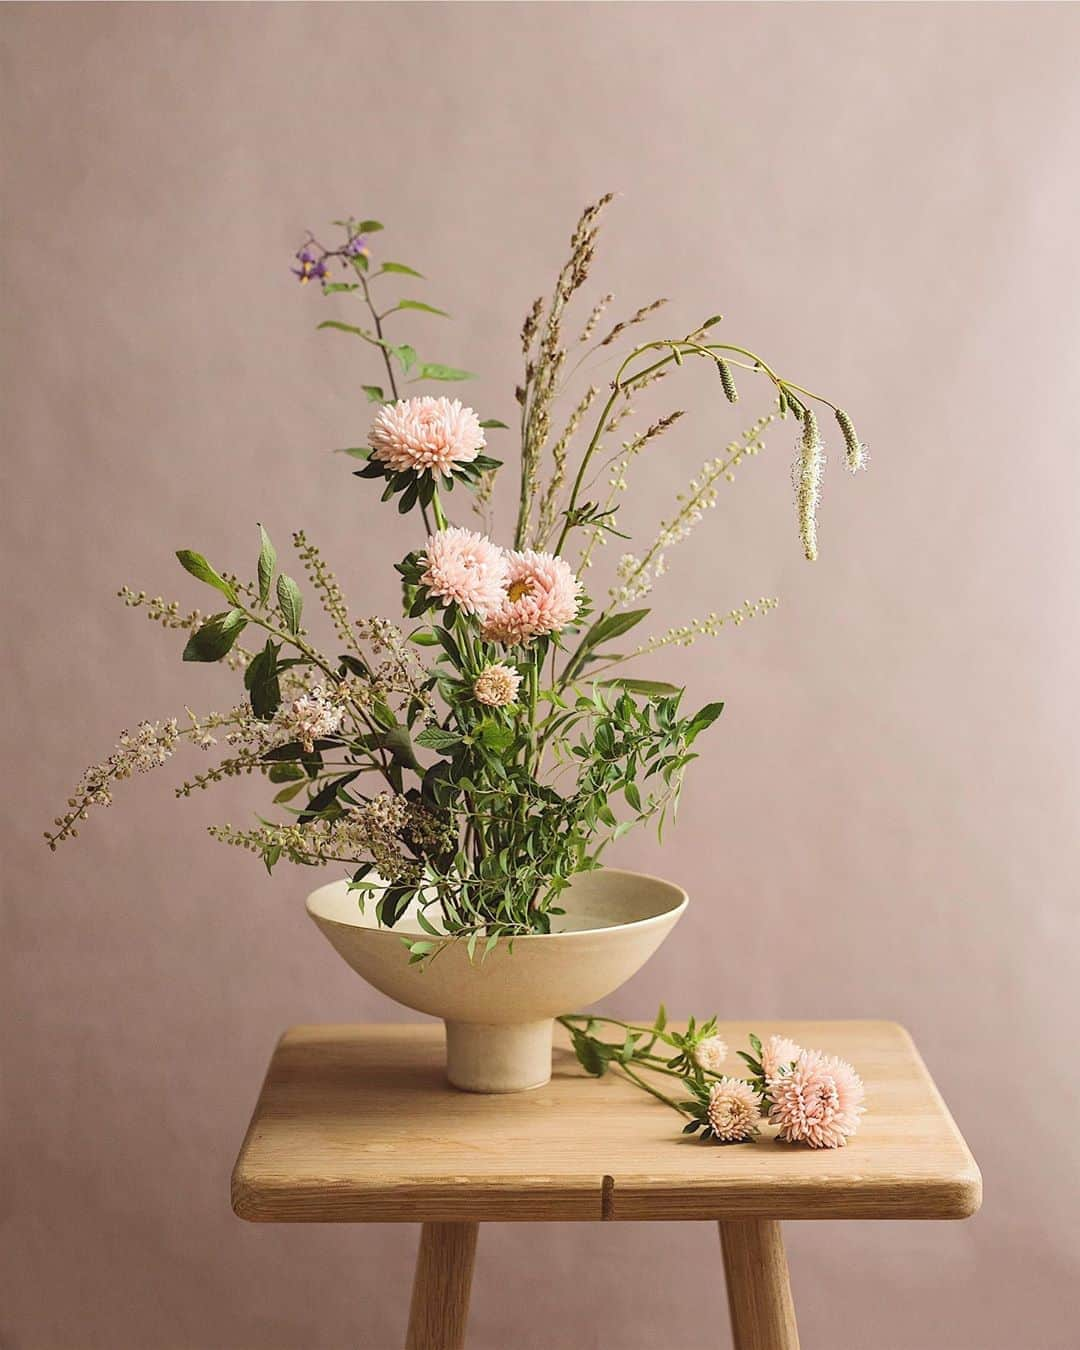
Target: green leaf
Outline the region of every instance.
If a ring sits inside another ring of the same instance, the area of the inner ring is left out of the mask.
[[[723,702],[715,702],[706,705],[696,713],[690,721],[686,731],[686,745],[691,744],[698,734],[712,724],[722,713],[724,706]]]
[[[382,403],[384,400],[384,394],[381,387],[372,385],[363,385],[362,388],[369,402],[374,403]],[[350,450],[345,453],[352,453]]]
[[[272,763],[268,773],[269,780],[273,783],[284,783],[296,781],[304,781],[307,777],[302,767],[294,762]]]
[[[497,419],[486,419],[480,422],[481,429],[509,429],[508,425]]]
[[[447,312],[423,302],[412,300],[400,300],[397,305],[397,310],[414,310],[448,318],[452,317]]]
[[[289,801],[296,797],[305,785],[306,776],[302,776],[302,781],[294,782],[283,788],[274,796],[273,801],[276,804],[281,804]]]
[[[263,650],[254,657],[244,674],[244,683],[249,692],[253,712],[261,720],[270,720],[280,705],[281,699],[277,668],[278,645],[269,639]]]
[[[277,593],[278,605],[290,632],[294,634],[299,633],[303,604],[303,600],[296,582],[286,574],[280,574],[277,581]]]
[[[680,687],[666,682],[621,677],[596,682],[602,687],[619,687],[627,692],[657,697],[681,694],[685,691]]]
[[[176,552],[176,557],[187,572],[216,589],[227,598],[232,605],[236,605],[238,601],[235,590],[231,584],[221,577],[202,555],[191,550],[183,549]]]
[[[381,231],[385,228],[382,223],[376,220],[368,220],[360,221],[354,228],[354,234],[364,235]]]
[[[412,368],[416,360],[416,351],[410,344],[401,344],[390,349],[394,355],[396,355],[402,367],[403,373],[407,374]]]
[[[427,379],[445,381],[460,381],[477,378],[474,373],[454,368],[439,363],[425,363],[420,366],[414,380],[422,380]]]
[[[361,460],[369,460],[372,453],[370,447],[345,447],[335,450],[335,453],[342,453]],[[382,468],[377,466],[377,476],[382,476]],[[374,473],[368,476],[376,476]]]
[[[603,617],[588,630],[584,641],[592,648],[603,642],[622,635],[637,625],[651,612],[648,608],[613,614]]]
[[[438,751],[442,751],[460,744],[462,737],[459,733],[435,726],[431,726],[426,728],[415,737],[415,744]]]
[[[182,660],[194,662],[215,662],[223,658],[231,649],[240,633],[247,624],[247,618],[238,608],[229,611],[213,615],[197,630],[189,638],[183,652]]]
[[[317,325],[317,330],[330,329],[341,331],[364,338],[379,345],[375,337],[362,328],[339,321],[333,320],[326,320]]]
[[[266,531],[260,522],[258,527],[260,535],[260,551],[257,568],[260,603],[265,605],[268,601],[277,559],[276,551]]]
[[[396,727],[379,737],[380,743],[390,752],[395,763],[407,768],[417,770],[423,770],[416,757],[411,739],[405,727]]]
[[[512,729],[499,723],[489,720],[485,720],[480,729],[480,738],[485,746],[498,752],[506,751],[513,742],[514,734]]]
[[[386,261],[381,264],[381,271],[387,273],[394,273],[401,274],[421,279],[424,279],[422,274],[409,266],[395,262]]]
[[[359,283],[323,282],[323,294],[331,294],[341,292],[350,292],[359,289]]]

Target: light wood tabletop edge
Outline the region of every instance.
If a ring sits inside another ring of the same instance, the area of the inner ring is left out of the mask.
[[[607,1175],[555,1179],[544,1176],[487,1177],[481,1189],[475,1180],[451,1176],[359,1184],[328,1180],[316,1190],[251,1172],[248,1165],[259,1124],[260,1106],[273,1074],[276,1056],[282,1048],[336,1029],[315,1024],[294,1026],[278,1037],[231,1179],[231,1203],[236,1216],[250,1222],[333,1222],[596,1221],[717,1220],[763,1215],[759,1184],[751,1180],[744,1185],[726,1178],[683,1186],[667,1177],[632,1176],[622,1181]],[[967,1165],[949,1175],[907,1176],[899,1186],[884,1179],[863,1178],[857,1192],[847,1192],[823,1180],[794,1179],[774,1190],[768,1206],[768,1217],[786,1220],[896,1219],[963,1220],[978,1212],[982,1197],[982,1176],[909,1031],[899,1023],[879,1020],[868,1024],[889,1029],[902,1038]],[[367,1029],[408,1035],[432,1029],[428,1024],[375,1024]]]

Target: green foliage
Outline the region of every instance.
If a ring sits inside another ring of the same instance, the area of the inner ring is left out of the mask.
[[[249,621],[242,609],[234,609],[212,616],[190,636],[183,651],[182,659],[187,662],[216,662],[226,656]]]
[[[290,633],[296,634],[300,631],[303,606],[303,598],[295,581],[284,573],[277,578],[277,593],[278,607]]]
[[[220,576],[202,555],[191,550],[177,550],[176,557],[187,572],[216,589],[233,605],[237,605],[237,597],[235,589],[230,582]]]

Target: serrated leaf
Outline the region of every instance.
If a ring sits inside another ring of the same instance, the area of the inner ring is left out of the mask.
[[[204,556],[192,550],[183,549],[176,551],[176,556],[182,567],[190,574],[216,589],[227,598],[232,605],[236,605],[238,601],[235,590],[232,585],[217,573]]]
[[[299,633],[303,604],[303,599],[296,582],[284,573],[277,578],[277,593],[278,605],[290,632],[294,634]]]
[[[277,559],[276,551],[265,529],[260,522],[258,527],[260,535],[260,551],[257,568],[260,603],[265,605],[268,601]]]
[[[231,649],[240,633],[248,623],[242,611],[234,609],[210,617],[198,630],[191,634],[183,651],[182,660],[194,662],[215,662],[223,658]]]
[[[414,378],[416,381],[427,379],[443,381],[460,381],[477,378],[474,373],[437,363],[425,363],[420,366]]]
[[[447,312],[423,302],[412,300],[400,300],[397,305],[397,310],[414,310],[448,318],[452,317]]]
[[[451,731],[435,726],[431,726],[426,728],[415,737],[415,744],[438,751],[447,750],[461,743],[462,737],[459,733]]]

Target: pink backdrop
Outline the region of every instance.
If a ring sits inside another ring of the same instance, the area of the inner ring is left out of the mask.
[[[246,1227],[229,1213],[228,1176],[272,1043],[288,1023],[398,1017],[349,973],[302,914],[306,875],[275,875],[205,839],[204,822],[247,817],[246,785],[177,806],[166,774],[140,781],[55,859],[39,840],[81,769],[137,718],[225,702],[234,685],[218,670],[180,666],[179,645],[110,598],[121,581],[204,604],[171,555],[185,545],[237,570],[253,565],[254,521],[316,535],[361,611],[392,606],[399,525],[325,448],[358,442],[366,425],[359,344],[312,327],[341,304],[295,288],[286,266],[303,229],[350,210],[387,221],[386,249],[433,278],[421,295],[458,316],[408,325],[430,357],[484,372],[468,394],[486,414],[512,420],[520,318],[554,273],[579,206],[605,189],[621,191],[593,282],[628,310],[660,293],[677,297],[658,336],[722,308],[729,329],[814,386],[844,396],[872,449],[871,472],[853,482],[833,459],[821,515],[822,561],[803,565],[793,527],[787,427],[686,546],[656,598],[666,622],[778,593],[779,611],[670,660],[697,700],[728,700],[668,845],[628,840],[617,859],[683,882],[695,899],[679,933],[609,1007],[645,1014],[664,996],[675,1014],[897,1018],[911,1028],[985,1171],[986,1205],[970,1224],[793,1225],[789,1248],[806,1344],[895,1350],[1064,1350],[1077,1336],[1077,834],[1080,650],[1072,619],[1078,566],[1080,327],[1076,301],[1079,9],[1052,5],[4,6],[3,47],[7,694],[5,850],[2,1345],[37,1350],[392,1347],[402,1338],[415,1229]],[[716,1230],[690,1225],[508,1227],[482,1234],[471,1345],[481,1347],[714,1347],[728,1344]],[[688,381],[656,404],[696,409],[640,467],[634,522],[643,528],[764,399],[747,388],[738,420],[717,404],[715,383]]]

